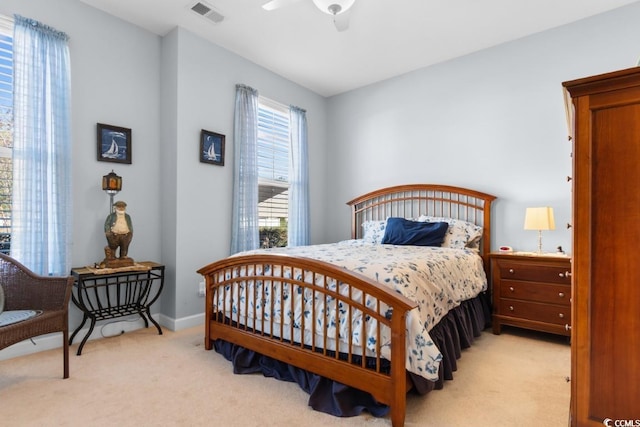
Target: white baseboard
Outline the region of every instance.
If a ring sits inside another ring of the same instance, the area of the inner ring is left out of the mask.
[[[176,331],[185,329],[205,324],[205,316],[204,312],[199,314],[190,316],[177,319],[170,318],[166,316],[161,314],[158,322],[163,326],[165,326],[171,330]]]
[[[0,360],[4,360],[48,350],[59,348],[63,347],[62,337],[62,333],[53,333],[26,340],[15,344],[4,349],[0,350]],[[100,322],[97,323],[88,340],[92,340],[115,336],[124,333],[144,328],[144,321],[137,315]],[[173,331],[185,329],[204,324],[204,313],[179,319],[174,319],[161,314],[153,314],[152,316],[161,326]],[[78,345],[85,336],[89,329],[87,325],[76,334],[69,354],[75,354]],[[154,325],[150,322],[149,327],[155,329]],[[69,337],[73,333],[73,329],[69,331]]]
[[[62,348],[62,333],[55,333],[40,336],[30,340],[28,339],[10,346],[4,349],[0,350],[0,360],[10,359],[16,357],[53,349],[58,348]]]

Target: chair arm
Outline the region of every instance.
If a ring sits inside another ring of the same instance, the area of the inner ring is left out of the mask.
[[[66,310],[70,299],[71,291],[74,281],[73,277],[44,277],[39,279],[24,280],[20,282],[4,283],[5,293],[5,310]]]
[[[5,294],[5,310],[67,310],[74,280],[72,276],[52,277],[36,275],[24,266],[10,257],[0,254],[0,282]]]

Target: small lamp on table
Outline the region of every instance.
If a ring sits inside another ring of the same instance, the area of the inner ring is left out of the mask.
[[[549,207],[533,207],[526,209],[524,228],[526,230],[538,230],[538,248],[537,253],[542,255],[542,230],[554,230],[555,226],[553,208]]]

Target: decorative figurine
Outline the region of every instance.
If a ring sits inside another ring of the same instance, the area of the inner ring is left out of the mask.
[[[105,258],[100,267],[114,268],[130,266],[134,265],[134,260],[128,256],[128,250],[133,234],[133,229],[130,216],[126,212],[126,203],[123,201],[117,201],[114,205],[115,210],[107,216],[104,226],[105,233],[108,244],[105,248]],[[118,256],[116,258],[116,252],[119,248]]]

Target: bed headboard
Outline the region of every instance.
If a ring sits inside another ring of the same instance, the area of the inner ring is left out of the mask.
[[[454,218],[470,222],[483,227],[483,237],[480,247],[480,252],[485,264],[485,270],[488,266],[488,256],[490,251],[491,235],[491,204],[497,197],[473,190],[452,186],[432,184],[410,184],[384,188],[363,195],[352,200],[347,203],[352,209],[352,239],[362,238],[363,231],[362,222],[373,220],[386,220],[389,216],[409,218],[417,218],[421,215],[425,215]]]

